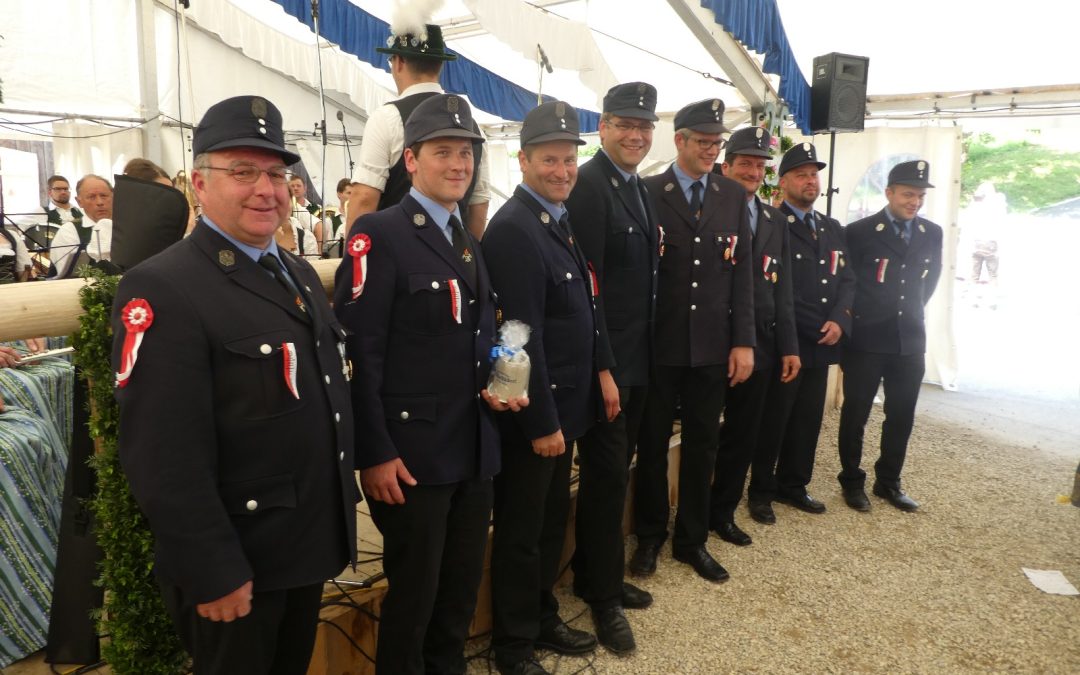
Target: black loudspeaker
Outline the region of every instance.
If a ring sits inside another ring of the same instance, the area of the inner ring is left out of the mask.
[[[835,52],[814,58],[811,100],[811,128],[814,133],[838,131],[862,131],[864,127],[868,62],[868,57],[854,56]]]

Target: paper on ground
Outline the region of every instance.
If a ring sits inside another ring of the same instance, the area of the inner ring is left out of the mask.
[[[1046,593],[1064,595],[1080,595],[1080,591],[1069,582],[1062,572],[1055,570],[1040,570],[1025,568],[1021,568],[1024,573],[1035,586]]]

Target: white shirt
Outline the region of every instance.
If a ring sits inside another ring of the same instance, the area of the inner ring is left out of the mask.
[[[53,208],[57,211],[63,223],[73,222],[73,217],[71,207],[65,208],[60,207],[53,203]]]
[[[379,107],[371,114],[365,127],[357,164],[351,181],[369,186],[380,192],[385,190],[390,170],[402,156],[404,148],[404,123],[396,107],[388,103]],[[485,203],[490,201],[489,179],[489,152],[483,152],[481,158],[480,173],[469,204]],[[444,93],[439,83],[419,83],[406,88],[396,101],[423,92]]]
[[[308,231],[314,235],[316,224],[321,220],[309,211],[306,205],[302,205],[296,200],[294,209],[291,215],[295,223],[300,227]]]
[[[22,234],[13,228],[9,227],[5,227],[6,232],[11,235],[15,242],[15,247],[13,250],[7,237],[0,236],[0,257],[4,257],[14,255],[16,264],[15,273],[17,278],[31,263],[31,259],[28,250],[25,245]]]
[[[74,263],[80,242],[80,237],[75,225],[70,222],[65,222],[59,229],[50,246],[50,257],[56,270],[56,277],[62,277],[66,275],[70,266]],[[96,261],[111,259],[111,249],[112,219],[104,219],[94,222],[84,212],[81,227],[86,228],[93,228],[93,232],[85,250],[90,257]]]

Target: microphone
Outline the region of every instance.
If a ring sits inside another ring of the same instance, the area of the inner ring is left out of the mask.
[[[553,71],[553,69],[548,58],[545,53],[540,44],[537,44],[537,47],[540,59],[540,63],[546,70],[550,75]]]
[[[342,121],[343,123],[344,116],[342,111],[338,110],[336,113],[336,117],[338,121]]]

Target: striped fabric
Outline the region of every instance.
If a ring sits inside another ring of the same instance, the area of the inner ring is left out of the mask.
[[[55,358],[22,367],[0,369],[0,398],[4,400],[5,411],[0,414],[0,667],[4,667],[42,648],[46,640],[64,483],[71,433],[74,368],[66,359]],[[50,347],[60,346],[50,339]],[[8,343],[19,348],[20,343]]]

